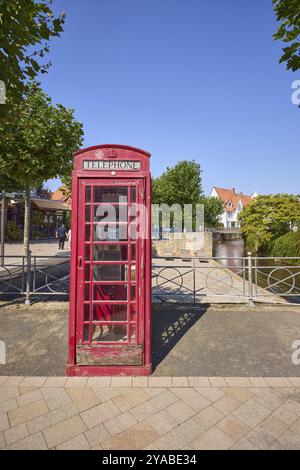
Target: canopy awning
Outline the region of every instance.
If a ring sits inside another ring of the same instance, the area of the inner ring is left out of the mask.
[[[60,210],[66,210],[70,211],[71,209],[69,205],[65,202],[61,201],[57,201],[48,199],[36,199],[32,198],[31,200],[33,204],[37,207],[42,210],[55,210],[53,211]]]

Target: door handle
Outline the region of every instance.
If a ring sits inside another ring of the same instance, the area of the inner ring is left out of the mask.
[[[83,265],[82,260],[82,256],[79,256],[78,259],[78,266],[77,264],[78,268],[78,269],[82,269],[82,263]]]

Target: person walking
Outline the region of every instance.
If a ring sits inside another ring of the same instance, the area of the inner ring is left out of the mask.
[[[57,230],[57,235],[59,243],[59,249],[64,249],[64,245],[66,238],[67,231],[63,223]]]

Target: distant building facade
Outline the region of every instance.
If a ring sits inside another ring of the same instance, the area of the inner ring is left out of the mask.
[[[36,191],[31,191],[31,213],[30,217],[31,221],[30,232],[31,239],[51,238],[55,236],[56,228],[63,223],[68,225],[70,217],[71,208],[69,198],[63,196],[60,198],[53,198],[57,191],[53,194],[48,191],[43,194],[44,197],[39,196]],[[20,240],[23,236],[24,222],[24,196],[22,192],[15,193],[6,193],[5,202],[5,216],[7,233],[6,237],[8,241]]]
[[[238,218],[239,213],[243,210],[243,208],[249,205],[253,199],[253,198],[257,196],[256,192],[251,195],[251,196],[236,192],[235,188],[229,189],[222,188],[218,187],[213,187],[209,197],[214,197],[222,200],[224,208],[224,211],[220,217],[220,222],[223,226],[228,228],[239,227],[240,225]]]

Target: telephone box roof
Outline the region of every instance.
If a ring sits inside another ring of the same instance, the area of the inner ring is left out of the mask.
[[[126,150],[130,150],[144,155],[148,157],[152,156],[151,155],[150,153],[141,149],[125,145],[117,144],[103,144],[94,146],[84,148],[74,153],[74,156],[84,153],[88,151],[104,148],[114,148]]]

